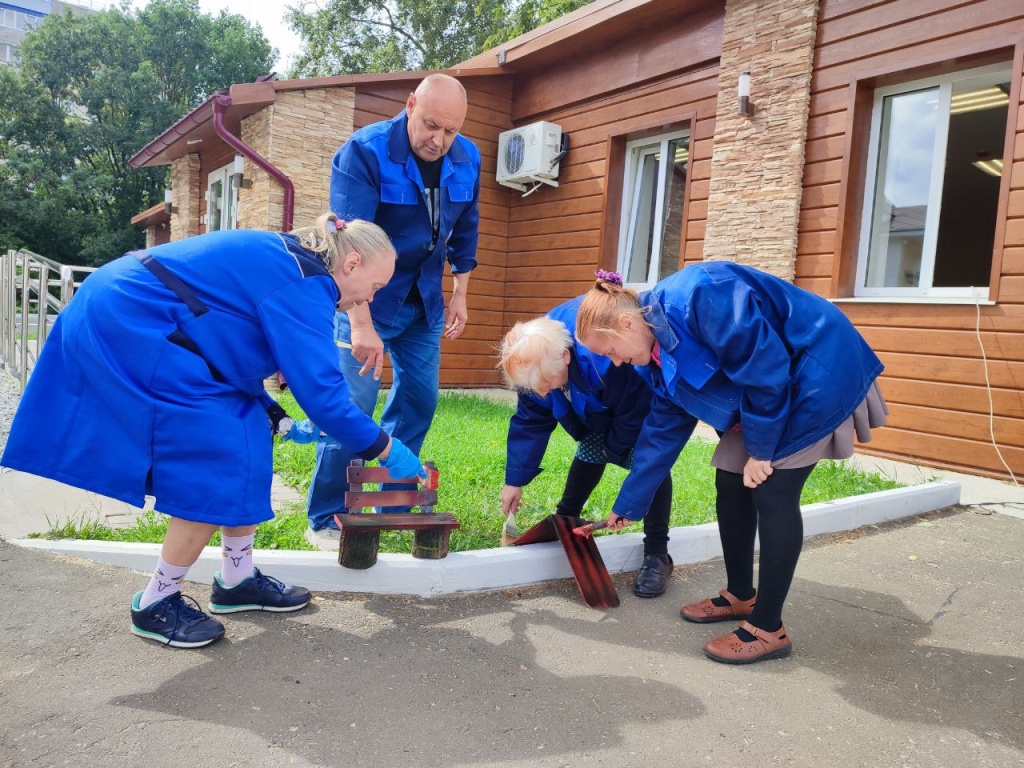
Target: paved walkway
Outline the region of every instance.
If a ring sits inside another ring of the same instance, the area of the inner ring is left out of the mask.
[[[0,644],[0,766],[179,767],[184,764],[261,767],[362,766],[436,768],[533,767],[686,768],[690,766],[839,766],[935,768],[1024,766],[1024,614],[1020,607],[1024,519],[953,507],[912,519],[813,541],[804,552],[784,618],[796,645],[793,657],[744,668],[721,666],[702,657],[700,645],[730,625],[692,625],[678,620],[679,604],[715,593],[723,585],[720,561],[677,569],[666,596],[645,602],[628,593],[629,577],[615,577],[624,603],[608,613],[585,609],[570,581],[529,590],[430,599],[319,596],[309,610],[293,615],[239,614],[226,617],[227,639],[203,651],[174,651],[129,635],[127,599],[147,581],[145,575],[0,543],[0,584],[4,584]],[[190,584],[191,593],[206,603],[205,588]]]

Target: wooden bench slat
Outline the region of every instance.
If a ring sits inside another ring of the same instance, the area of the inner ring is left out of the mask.
[[[431,506],[437,503],[437,492],[426,490],[406,490],[402,491],[350,491],[345,494],[345,504],[348,509],[359,509],[369,507],[408,506]]]
[[[452,530],[460,528],[460,523],[449,513],[390,513],[372,514],[350,513],[334,517],[343,531],[347,528],[362,530],[409,530],[442,529]]]
[[[347,478],[350,483],[400,483],[412,485],[419,485],[418,478],[393,479],[386,467],[376,466],[349,466],[347,469]]]

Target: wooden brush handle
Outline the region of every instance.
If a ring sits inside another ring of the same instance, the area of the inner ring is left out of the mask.
[[[577,527],[573,529],[573,533],[578,536],[585,537],[589,537],[596,531],[602,530],[608,526],[608,520],[601,520]]]

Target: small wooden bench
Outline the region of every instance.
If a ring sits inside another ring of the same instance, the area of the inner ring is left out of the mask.
[[[409,490],[365,491],[362,486],[367,483],[401,483],[418,484],[418,479],[393,479],[385,467],[365,467],[360,460],[354,460],[347,470],[347,476],[350,486],[345,498],[346,507],[351,510],[372,507],[399,506],[420,506],[420,513],[351,513],[334,516],[341,532],[339,544],[339,564],[350,569],[368,569],[377,562],[380,532],[384,530],[412,530],[414,534],[412,556],[421,559],[440,559],[448,554],[451,531],[459,528],[461,524],[450,514],[432,512],[437,500],[437,490],[423,487]],[[432,464],[428,461],[425,466],[436,473]]]

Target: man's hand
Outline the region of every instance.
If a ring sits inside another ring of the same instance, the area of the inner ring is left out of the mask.
[[[384,345],[373,325],[368,306],[364,305],[349,310],[348,314],[351,330],[351,351],[356,360],[363,363],[358,375],[363,376],[372,370],[374,380],[380,381],[384,360]]]
[[[743,474],[743,481],[745,486],[749,488],[756,488],[766,480],[773,472],[770,460],[760,460],[750,457],[745,464]]]
[[[444,338],[451,339],[456,339],[464,332],[468,318],[468,314],[465,295],[455,294],[452,298],[445,312],[445,325]]]
[[[471,272],[453,274],[453,292],[451,300],[446,308],[444,321],[445,327],[444,338],[451,339],[456,339],[462,334],[468,321],[467,298],[468,288]]]
[[[508,485],[504,485],[501,494],[501,498],[502,512],[504,516],[513,515],[517,513],[521,504],[522,492],[522,487]]]

